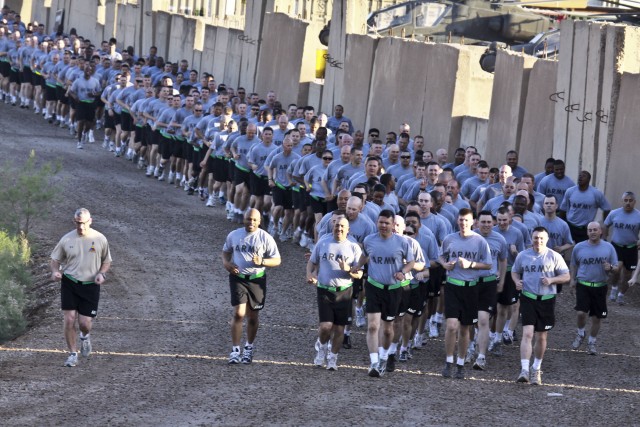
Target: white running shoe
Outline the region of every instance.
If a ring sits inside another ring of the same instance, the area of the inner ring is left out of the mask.
[[[175,180],[175,173],[170,171],[168,177],[168,184],[173,184]]]
[[[437,338],[439,335],[437,324],[436,322],[430,321],[429,322],[429,337],[432,338]]]
[[[325,363],[325,359],[327,358],[327,346],[325,345],[320,344],[318,340],[317,339],[315,345],[316,355],[314,359],[314,364],[319,367],[323,367]]]
[[[153,175],[154,171],[154,167],[151,165],[150,164],[147,168],[146,175],[147,177],[151,177]]]
[[[215,202],[214,197],[210,195],[208,198],[207,202],[206,202],[205,206],[210,207],[211,207],[215,206]]]
[[[80,338],[81,346],[81,355],[84,357],[88,357],[92,351],[92,347],[90,337],[85,337],[87,338]]]
[[[240,352],[238,351],[232,351],[230,354],[228,362],[228,364],[232,365],[233,364],[239,364],[240,362]]]
[[[80,141],[78,141],[77,144],[77,149],[83,149],[83,143]]]
[[[110,141],[109,144],[109,151],[111,152],[115,152],[116,150],[116,148],[114,142]]]
[[[336,371],[337,369],[337,355],[334,356],[330,354],[327,356],[327,360],[326,369],[330,371]]]
[[[88,135],[88,139],[89,143],[95,143],[95,139],[93,130],[89,130]]]
[[[356,307],[356,327],[361,328],[359,327],[364,327],[366,324],[366,320],[363,308],[360,308]]]
[[[70,353],[70,354],[66,360],[64,366],[67,367],[74,367],[77,365],[78,361],[78,354],[76,353]]]

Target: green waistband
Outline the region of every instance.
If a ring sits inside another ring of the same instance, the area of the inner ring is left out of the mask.
[[[522,295],[523,295],[531,299],[538,300],[548,300],[554,298],[555,298],[556,294],[538,295],[534,294],[530,292],[522,290]]]
[[[290,190],[290,187],[286,187],[279,183],[280,182],[275,182],[276,187],[280,188],[282,190]]]
[[[236,276],[242,279],[247,280],[251,280],[262,277],[265,275],[265,270],[263,270],[255,274],[251,275],[236,274]]]
[[[478,279],[478,283],[484,283],[488,282],[495,281],[498,279],[496,275],[492,275],[488,276],[481,277]]]
[[[458,286],[470,286],[468,287],[474,286],[479,282],[475,281],[465,281],[449,277],[447,277],[446,281],[451,284]]]
[[[83,285],[93,284],[96,282],[94,281],[81,281],[66,273],[64,273],[64,276],[68,278],[71,281],[77,284],[85,284]]]
[[[348,285],[337,287],[330,286],[324,285],[318,282],[317,287],[321,289],[325,289],[331,292],[340,292],[348,289],[354,284],[350,283]]]
[[[91,100],[80,100],[80,102],[85,103],[92,103],[96,100],[92,99],[89,99]]]
[[[630,249],[637,248],[637,244],[623,245],[622,245],[615,243],[612,242],[613,245],[622,248],[626,248]]]
[[[315,200],[319,202],[324,202],[325,200],[324,198],[309,194],[310,197]]]
[[[589,282],[578,280],[578,283],[588,287],[595,287],[593,288],[607,286],[607,283],[605,282]]]
[[[410,280],[406,280],[389,285],[383,284],[375,280],[368,276],[367,280],[370,284],[380,289],[385,289],[392,290],[409,285],[410,284]]]
[[[248,173],[250,172],[250,170],[242,166],[240,166],[236,161],[235,167],[240,170],[245,172]]]

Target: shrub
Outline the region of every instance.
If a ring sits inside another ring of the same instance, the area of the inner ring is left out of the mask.
[[[25,289],[30,280],[28,265],[31,256],[28,242],[24,236],[14,237],[9,236],[6,232],[0,231],[0,342],[13,338],[23,331],[26,325],[26,321],[23,314],[26,303]]]

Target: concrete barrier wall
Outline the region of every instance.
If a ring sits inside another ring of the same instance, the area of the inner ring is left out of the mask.
[[[478,152],[483,156],[487,149],[488,119],[470,116],[463,116],[462,119],[461,134],[459,146],[466,147],[471,146],[475,146]]]
[[[169,38],[171,27],[172,15],[164,12],[157,12],[155,15],[155,28],[153,40],[153,44],[158,48],[158,56],[161,56],[167,60],[169,53]]]
[[[518,150],[524,115],[530,71],[536,61],[536,58],[509,51],[499,51],[497,56],[491,106],[488,133],[488,146],[484,157],[491,165],[498,165],[505,162],[505,155],[507,151],[513,149]]]
[[[186,18],[178,15],[172,15],[172,17],[169,34],[169,46],[167,59],[174,62],[184,59],[188,60],[190,64],[193,63],[193,50],[196,26],[196,22],[195,19]]]
[[[621,76],[620,95],[618,100],[614,131],[611,146],[609,168],[605,193],[609,201],[615,206],[619,206],[621,196],[624,191],[633,191],[637,194],[640,181],[640,168],[638,168],[638,135],[640,135],[640,121],[637,114],[640,110],[640,75],[626,73]]]
[[[293,18],[281,13],[269,13],[264,18],[264,23],[260,53],[258,61],[255,89],[258,93],[265,94],[270,90],[275,90],[279,98],[285,102],[298,99],[301,63],[307,24],[302,21]]]
[[[342,104],[345,110],[345,115],[351,119],[355,128],[368,132],[365,128],[367,113],[367,108],[370,96],[370,88],[375,54],[379,39],[364,35],[349,34],[347,37],[347,50],[345,60],[343,67],[350,71],[345,74],[345,80],[344,89],[341,97],[335,98],[335,104]],[[333,115],[333,108],[325,111],[329,116]],[[332,67],[327,63],[327,68]]]
[[[553,138],[555,111],[554,104],[548,97],[556,91],[556,81],[558,66],[558,62],[547,60],[537,60],[530,73],[519,148],[519,164],[534,174],[543,170],[546,159],[553,155]]]

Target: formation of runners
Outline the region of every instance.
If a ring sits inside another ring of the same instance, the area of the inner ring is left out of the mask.
[[[212,74],[191,69],[187,61],[166,62],[153,46],[145,57],[136,57],[133,47],[120,51],[114,38],[96,45],[74,33],[46,35],[42,25],[23,24],[3,8],[0,36],[0,85],[4,102],[39,113],[52,125],[68,128],[79,149],[95,142],[94,130],[104,128],[103,148],[134,163],[147,177],[183,189],[210,207],[226,208],[228,220],[244,225],[226,238],[221,259],[228,272],[233,310],[231,364],[252,363],[260,310],[265,306],[266,268],[281,265],[278,242],[308,248],[307,281],[317,287],[319,329],[314,364],[336,370],[339,349],[352,347],[351,329],[366,327],[371,376],[377,377],[394,370],[397,363],[408,363],[430,339],[444,335],[446,357],[442,376],[465,378],[465,362],[480,371],[488,368],[487,358],[502,356],[502,347],[519,340],[522,368],[517,381],[539,384],[548,333],[555,325],[555,297],[566,284],[576,300],[577,324],[575,340],[567,345],[597,355],[596,342],[602,319],[607,318],[607,301],[622,304],[629,285],[636,282],[640,217],[632,190],[621,195],[621,208],[613,210],[601,191],[591,185],[591,173],[582,170],[577,177],[566,176],[564,160],[550,158],[532,174],[519,165],[517,151],[506,152],[504,164],[489,165],[474,147],[460,147],[451,156],[446,148],[427,147],[423,136],[412,134],[408,122],[383,134],[377,127],[359,131],[338,104],[330,114],[292,103],[283,104],[272,91],[262,95],[216,82]],[[240,345],[244,318],[247,322],[246,344]]]

